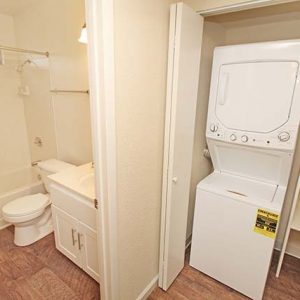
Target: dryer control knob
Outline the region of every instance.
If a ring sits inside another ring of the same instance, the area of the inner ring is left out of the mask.
[[[218,130],[218,126],[215,124],[211,124],[210,127],[210,131],[212,132],[216,132]]]
[[[241,141],[245,143],[248,141],[248,137],[245,135],[244,134],[241,138]]]
[[[290,134],[287,132],[282,132],[278,135],[278,139],[282,142],[285,142],[289,140],[290,138]]]
[[[230,137],[231,142],[232,141],[236,141],[237,140],[237,136],[235,134],[231,134]]]

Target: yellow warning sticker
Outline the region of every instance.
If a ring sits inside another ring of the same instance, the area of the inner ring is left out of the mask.
[[[254,232],[264,235],[273,239],[275,238],[279,220],[279,215],[275,213],[262,209],[258,209],[257,212],[256,220],[254,228]]]

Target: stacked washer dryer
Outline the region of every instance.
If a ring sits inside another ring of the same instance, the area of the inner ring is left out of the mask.
[[[300,62],[300,40],[260,43],[221,47],[215,48],[210,93],[206,137],[214,168],[214,172],[199,183],[197,187],[190,265],[253,299],[262,299],[268,273],[280,217],[290,173],[298,132],[300,113],[300,85],[298,77]]]

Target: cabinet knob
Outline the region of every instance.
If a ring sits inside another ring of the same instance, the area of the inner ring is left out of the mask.
[[[178,177],[173,177],[172,180],[175,184],[176,183],[178,182]]]

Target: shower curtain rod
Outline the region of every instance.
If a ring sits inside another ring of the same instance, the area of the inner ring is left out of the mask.
[[[25,53],[34,54],[43,55],[47,57],[49,57],[49,52],[44,52],[32,50],[24,49],[20,48],[16,48],[7,46],[0,45],[0,50],[16,52]]]
[[[89,94],[89,90],[66,90],[52,89],[54,90],[50,90],[50,92],[55,93],[82,93]]]

